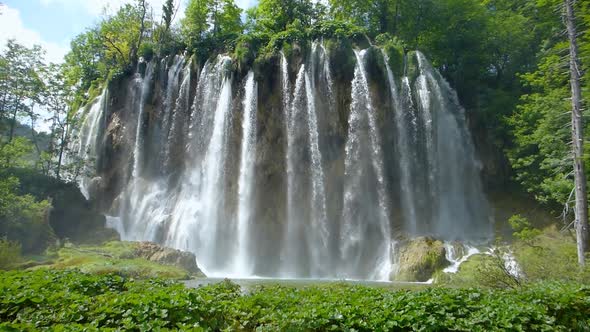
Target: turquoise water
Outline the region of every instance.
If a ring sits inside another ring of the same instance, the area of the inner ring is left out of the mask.
[[[343,284],[350,285],[359,285],[371,287],[396,290],[397,289],[419,289],[431,286],[427,283],[409,282],[387,282],[377,281],[355,280],[316,279],[288,279],[266,278],[226,278],[229,280],[241,286],[246,291],[259,286],[282,286],[298,288],[309,287],[318,287]],[[194,288],[207,285],[219,283],[225,280],[224,278],[203,278],[184,281],[184,283],[187,287]]]

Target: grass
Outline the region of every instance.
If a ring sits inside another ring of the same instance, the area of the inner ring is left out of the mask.
[[[563,280],[585,282],[590,282],[590,270],[587,266],[584,270],[579,268],[577,260],[577,248],[574,235],[568,231],[561,233],[555,226],[551,226],[544,229],[541,234],[528,241],[515,241],[512,247],[516,258],[528,280],[534,281],[543,280]]]
[[[27,266],[31,269],[47,269],[66,270],[75,269],[85,273],[97,274],[101,275],[106,274],[116,274],[124,276],[143,279],[152,278],[158,278],[178,280],[188,279],[191,277],[189,272],[179,267],[161,264],[142,258],[135,258],[133,253],[138,243],[128,242],[113,241],[109,242],[102,246],[72,246],[61,248],[55,252],[49,254],[52,260],[41,262]]]

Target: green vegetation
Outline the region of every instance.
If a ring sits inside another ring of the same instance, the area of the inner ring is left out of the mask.
[[[18,192],[19,180],[14,177],[8,177],[4,178],[0,178],[0,235],[12,241],[17,241],[22,245],[23,250],[31,252],[44,250],[44,241],[46,233],[51,231],[48,227],[47,215],[50,204],[46,201],[36,201],[34,197],[27,194],[20,196]]]
[[[5,272],[0,274],[0,314],[1,328],[18,330],[47,328],[62,330],[100,329],[149,330],[153,329],[267,331],[331,331],[354,330],[358,331],[419,330],[496,331],[504,330],[525,331],[580,331],[590,329],[590,288],[576,284],[552,283],[538,284],[515,291],[431,288],[419,291],[391,291],[366,287],[337,284],[320,288],[308,287],[300,289],[276,286],[257,288],[246,294],[242,293],[240,287],[228,281],[195,289],[186,289],[183,285],[157,280],[136,281],[115,275],[90,275],[77,272],[39,271],[28,272]]]
[[[563,233],[559,231],[554,227],[550,227],[524,240],[517,241],[513,246],[514,254],[520,265],[527,279],[532,281],[549,280],[571,280],[586,283],[590,281],[590,268],[587,267],[582,269],[578,266],[576,250],[575,234],[568,232]]]
[[[134,278],[144,278],[186,279],[190,278],[190,273],[180,267],[164,265],[141,258],[135,256],[135,251],[137,244],[129,242],[110,242],[102,246],[71,246],[59,249],[52,264],[39,266],[38,268],[59,270],[70,269],[76,269],[82,272],[101,275],[108,274],[114,274]]]
[[[4,238],[0,238],[0,270],[8,270],[15,267],[22,259],[21,254],[21,247],[20,243],[7,240]]]
[[[586,283],[590,282],[590,267],[581,268],[578,266],[575,235],[570,231],[559,231],[553,226],[549,226],[544,229],[534,228],[526,218],[516,214],[509,220],[514,230],[512,242],[509,247],[500,243],[488,253],[472,255],[465,263],[461,264],[457,273],[448,273],[436,272],[435,277],[435,283],[450,286],[461,287],[517,288],[530,283],[553,281]],[[512,254],[518,263],[521,274],[517,276],[511,274],[506,268],[505,254]]]

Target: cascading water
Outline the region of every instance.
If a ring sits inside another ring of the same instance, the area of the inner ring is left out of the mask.
[[[442,238],[451,240],[482,239],[491,234],[491,223],[484,227],[477,221],[488,219],[488,209],[486,200],[481,187],[478,164],[475,157],[475,153],[466,124],[464,112],[459,103],[455,93],[438,73],[430,65],[422,53],[416,52],[419,69],[419,75],[416,82],[416,89],[419,97],[422,120],[426,137],[426,151],[428,170],[428,194],[432,209],[432,218],[427,231],[432,234]]]
[[[106,107],[106,103],[108,99],[108,90],[104,89],[100,96],[94,101],[85,117],[79,132],[77,144],[77,150],[75,146],[72,150],[76,151],[75,159],[82,160],[94,166],[95,166],[97,155],[97,145],[100,135],[101,120],[103,120]],[[82,193],[88,200],[90,191],[91,177],[86,176],[88,174],[82,174],[79,178],[79,185]],[[77,162],[73,158],[69,158],[71,162]],[[91,167],[94,172],[96,167]]]
[[[309,145],[311,152],[311,162],[310,166],[312,194],[311,196],[311,216],[310,218],[312,222],[310,236],[308,236],[309,247],[311,252],[311,275],[320,275],[329,262],[328,249],[328,233],[325,189],[324,182],[324,174],[319,141],[318,122],[316,111],[314,91],[316,91],[312,81],[310,73],[306,71],[305,76],[305,93],[307,101],[307,120],[309,136]]]
[[[391,232],[384,179],[383,164],[380,140],[373,107],[364,63],[366,51],[359,51],[355,50],[356,64],[352,86],[352,99],[348,125],[348,136],[345,149],[344,208],[342,218],[341,245],[342,260],[347,262],[345,270],[340,272],[346,277],[367,278],[366,272],[370,271],[369,279],[387,279],[391,268]]]
[[[201,151],[193,151],[193,155],[189,155],[185,175],[188,181],[183,182],[175,205],[170,214],[171,218],[172,232],[168,232],[168,237],[166,243],[175,247],[195,252],[199,261],[203,266],[206,274],[210,275],[223,274],[227,261],[220,258],[226,251],[227,242],[235,239],[224,239],[222,234],[218,233],[220,220],[225,217],[221,212],[224,206],[225,195],[223,186],[225,173],[227,150],[227,127],[230,121],[232,90],[232,78],[228,75],[229,57],[224,56],[217,59],[215,65],[210,74],[201,76],[199,84],[205,92],[203,96],[212,100],[199,100],[194,102],[197,107],[193,112],[199,112],[200,123],[192,128],[193,134],[191,140],[198,145],[207,142],[205,151],[200,155]]]
[[[456,273],[459,271],[460,265],[468,260],[472,255],[480,254],[480,250],[472,246],[468,245],[463,245],[459,243],[454,243],[446,241],[444,242],[445,254],[446,258],[450,265],[445,268],[442,272],[449,273]]]
[[[119,108],[108,109],[123,123],[104,132],[100,119],[105,119],[107,91],[92,106],[81,129],[79,155],[97,158],[107,153],[96,145],[99,134],[113,140],[132,142],[127,159],[110,154],[104,160],[120,160],[118,177],[110,180],[111,170],[98,167],[97,172],[113,197],[108,222],[126,240],[148,240],[195,253],[199,265],[208,276],[247,276],[334,278],[388,280],[398,267],[397,247],[403,246],[404,236],[431,235],[447,241],[462,240],[476,241],[490,234],[486,201],[482,191],[475,154],[463,112],[453,91],[419,52],[407,56],[416,61],[415,71],[396,78],[386,54],[373,48],[354,51],[349,72],[335,71],[330,62],[330,55],[321,42],[313,42],[308,53],[290,60],[281,52],[278,64],[267,72],[242,72],[233,68],[228,56],[211,57],[196,73],[194,60],[181,55],[148,64],[144,76],[137,74],[118,95]],[[384,79],[388,85],[386,89],[380,89]],[[88,195],[88,183],[81,184]]]
[[[150,62],[147,66],[145,76],[142,80],[141,97],[141,101],[139,104],[139,110],[137,119],[135,140],[133,169],[132,172],[132,178],[135,179],[139,176],[141,172],[140,168],[142,164],[141,162],[142,158],[143,138],[142,132],[144,117],[144,112],[146,100],[149,93],[150,85],[153,73],[154,68],[153,63]]]
[[[318,126],[318,119],[316,107],[316,91],[314,75],[317,71],[317,61],[322,55],[318,54],[318,44],[314,43],[308,68],[305,64],[300,67],[296,80],[293,96],[290,95],[290,84],[284,55],[281,56],[283,97],[286,119],[287,152],[286,156],[287,172],[287,222],[285,236],[286,245],[283,252],[283,267],[281,273],[286,276],[295,274],[310,277],[320,277],[329,275],[329,266],[331,258],[329,252],[329,235],[324,174]],[[323,69],[322,74],[328,77],[327,69]],[[308,211],[301,210],[302,206],[309,207]],[[302,162],[307,159],[311,161],[308,163]]]
[[[242,133],[242,139],[240,157],[240,167],[238,185],[238,203],[237,222],[238,246],[237,253],[235,257],[235,270],[238,275],[252,275],[253,266],[251,262],[253,254],[250,248],[251,227],[253,211],[253,197],[255,169],[257,118],[257,84],[254,78],[254,74],[251,70],[246,77],[245,93],[243,102]]]
[[[283,249],[283,265],[281,273],[285,276],[296,274],[306,274],[307,264],[305,259],[308,255],[305,243],[305,221],[310,217],[300,208],[305,200],[304,183],[300,180],[307,180],[307,175],[303,166],[299,161],[305,157],[307,141],[303,129],[305,119],[304,108],[304,92],[305,68],[303,64],[298,73],[294,91],[293,98],[283,97],[283,100],[291,101],[291,104],[286,105],[287,109],[286,131],[287,141],[287,152],[286,156],[287,170],[287,214],[285,238],[286,245]],[[288,84],[283,84],[283,87],[288,87]]]
[[[414,192],[414,186],[412,182],[411,162],[412,154],[411,149],[412,145],[410,145],[411,139],[406,120],[406,115],[404,112],[411,114],[411,108],[403,108],[394,76],[389,64],[389,58],[383,50],[382,52],[385,62],[392,103],[394,109],[394,113],[397,135],[397,149],[399,152],[401,203],[402,208],[406,222],[410,226],[408,230],[412,235],[418,233],[416,228],[418,223],[416,211]],[[404,79],[407,83],[407,78]]]

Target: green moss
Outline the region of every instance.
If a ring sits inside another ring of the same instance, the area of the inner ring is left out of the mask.
[[[411,85],[412,85],[414,81],[415,81],[419,74],[418,62],[417,59],[416,54],[413,50],[412,52],[408,52],[405,59],[406,65],[405,71]]]
[[[334,80],[340,82],[349,82],[352,78],[356,62],[352,44],[349,39],[329,39],[324,43],[330,57],[330,62]]]
[[[426,281],[431,278],[434,273],[448,265],[448,262],[445,257],[445,249],[442,242],[429,238],[421,237],[409,241],[400,251],[399,265],[400,267],[393,279],[397,281]]]
[[[30,267],[33,269],[52,269],[63,270],[76,269],[86,273],[97,274],[107,274],[112,273],[135,278],[149,278],[188,279],[191,273],[179,267],[160,264],[141,258],[135,258],[134,253],[139,243],[114,241],[105,244],[104,246],[86,246],[60,248],[57,252],[57,259],[53,262],[48,262],[49,264]]]
[[[389,59],[389,66],[395,77],[402,77],[404,74],[404,60],[406,45],[398,39],[394,37],[390,37],[386,39],[379,40],[379,35],[377,38],[377,42],[385,52],[385,53]]]

